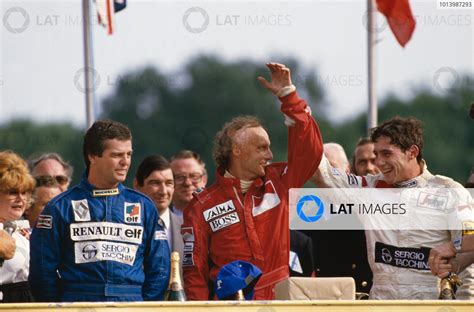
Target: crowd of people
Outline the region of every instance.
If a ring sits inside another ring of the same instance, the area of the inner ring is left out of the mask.
[[[258,119],[252,116],[239,116],[226,123],[216,135],[213,155],[217,169],[215,182],[208,187],[206,166],[197,153],[186,150],[178,152],[169,159],[157,154],[148,156],[140,162],[133,180],[133,189],[124,185],[132,160],[132,134],[126,125],[110,120],[98,120],[86,132],[83,143],[84,173],[78,185],[70,186],[73,169],[58,153],[48,153],[27,162],[11,150],[0,153],[0,302],[142,301],[147,300],[162,300],[170,277],[170,252],[178,251],[183,272],[182,280],[188,300],[211,300],[216,298],[215,281],[222,267],[236,260],[249,262],[263,272],[254,286],[253,300],[275,299],[274,286],[290,276],[350,276],[355,278],[357,291],[370,294],[370,299],[438,299],[440,279],[455,273],[464,281],[458,292],[459,299],[474,299],[474,209],[471,196],[460,184],[447,177],[431,174],[423,158],[423,135],[421,122],[413,118],[394,117],[374,128],[370,137],[358,141],[350,162],[343,148],[334,142],[324,144],[318,127],[306,102],[298,96],[288,68],[281,64],[267,63],[272,79],[258,78],[260,83],[280,100],[285,125],[288,129],[288,154],[286,162],[273,162],[270,137]],[[462,210],[459,229],[413,230],[289,231],[289,189],[302,187],[309,180],[319,188],[455,188],[461,195],[455,209]],[[387,250],[393,254],[415,254],[420,263],[415,266],[382,257]]]

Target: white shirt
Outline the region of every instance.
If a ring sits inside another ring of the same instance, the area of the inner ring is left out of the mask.
[[[170,211],[168,208],[160,215],[160,219],[163,221],[164,225],[164,228],[170,250],[171,252],[172,240],[172,231],[170,231],[171,220],[170,219]]]
[[[29,265],[30,251],[29,240],[24,237],[17,229],[12,235],[16,242],[16,248],[15,253],[13,258],[9,260],[5,260],[2,267],[0,267],[0,285],[4,285],[13,283],[24,282],[28,280],[29,270]],[[22,223],[22,221],[17,221],[17,228],[25,228]]]

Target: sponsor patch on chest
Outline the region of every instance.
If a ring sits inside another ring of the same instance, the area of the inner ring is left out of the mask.
[[[190,242],[186,241],[185,240],[183,248],[183,252],[193,252],[194,250],[194,242]]]
[[[204,211],[203,214],[205,221],[207,222],[211,220],[224,215],[230,212],[235,211],[235,207],[232,200],[229,200],[229,201],[219,204],[215,206]]]
[[[114,261],[132,266],[136,257],[136,254],[138,247],[137,245],[124,244],[115,242],[99,241],[91,241],[87,242],[76,242],[74,247],[75,249],[75,263],[79,264],[102,261]]]
[[[72,241],[101,240],[111,240],[139,244],[142,242],[143,234],[143,226],[136,226],[107,222],[88,222],[84,223],[70,224],[70,236]]]
[[[420,270],[425,271],[429,270],[428,260],[430,248],[422,247],[418,248],[402,247],[394,246],[386,244],[380,242],[376,242],[375,247],[375,262],[389,265],[401,268]]]
[[[446,195],[439,195],[421,191],[418,196],[417,202],[417,206],[425,208],[437,210],[441,211],[445,211],[447,208],[448,200],[448,196]]]
[[[71,200],[71,202],[74,214],[74,220],[77,221],[90,221],[91,219],[90,212],[87,199],[84,199],[80,200]]]
[[[194,264],[193,253],[186,252],[184,253],[183,254],[183,261],[182,263],[183,267],[190,266],[194,266]]]
[[[155,231],[155,235],[154,239],[157,240],[167,240],[167,236],[165,231],[163,230],[157,230],[159,231]]]
[[[233,213],[228,214],[213,220],[209,221],[208,223],[211,228],[212,231],[215,232],[225,228],[229,226],[240,222],[239,216],[238,216],[237,212],[233,212]]]
[[[124,207],[124,219],[126,223],[141,223],[141,204],[139,203],[131,203],[125,202]]]
[[[272,181],[267,181],[264,186],[265,192],[263,196],[261,197],[256,196],[252,196],[253,206],[252,211],[252,215],[255,216],[259,215],[271,209],[278,207],[281,201],[278,194]]]
[[[194,232],[193,228],[191,227],[182,227],[181,229],[181,233],[184,242],[193,242],[195,241]]]

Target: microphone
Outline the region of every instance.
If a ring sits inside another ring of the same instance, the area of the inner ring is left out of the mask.
[[[11,237],[13,233],[14,233],[17,227],[16,223],[12,221],[6,221],[3,225],[3,230],[7,232]],[[0,259],[0,267],[2,267],[5,260],[1,258]]]

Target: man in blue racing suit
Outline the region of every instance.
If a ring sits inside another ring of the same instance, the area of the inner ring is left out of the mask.
[[[130,131],[125,125],[109,120],[95,122],[84,136],[83,152],[86,165],[86,174],[80,184],[52,199],[39,217],[31,236],[31,256],[29,281],[35,300],[48,302],[63,301],[128,301],[161,300],[169,280],[169,250],[165,232],[158,222],[158,214],[151,200],[142,194],[123,186],[131,162],[132,146],[132,139]]]

